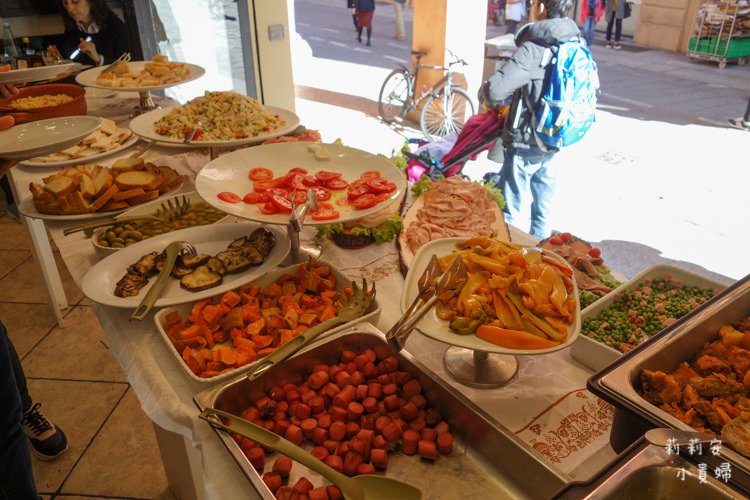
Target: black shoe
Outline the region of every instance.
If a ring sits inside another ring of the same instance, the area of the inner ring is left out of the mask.
[[[68,449],[68,443],[64,433],[45,417],[43,413],[39,410],[41,403],[36,403],[28,411],[23,414],[22,424],[31,446],[31,450],[36,456],[42,460],[52,460],[56,458]]]
[[[742,130],[750,131],[750,122],[746,121],[745,120],[741,118],[736,118],[738,119],[729,119],[729,123],[733,125],[733,126]]]

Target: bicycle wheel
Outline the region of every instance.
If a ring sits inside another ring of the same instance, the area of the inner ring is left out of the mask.
[[[468,118],[474,114],[474,106],[467,93],[462,89],[455,87],[444,89],[438,94],[430,96],[425,103],[420,116],[420,124],[425,137],[430,141],[434,141],[452,132],[459,133]]]
[[[405,116],[409,109],[407,104],[410,94],[411,96],[410,75],[406,70],[400,69],[396,69],[390,73],[384,82],[380,90],[378,105],[381,118],[387,123],[391,123],[397,119]]]

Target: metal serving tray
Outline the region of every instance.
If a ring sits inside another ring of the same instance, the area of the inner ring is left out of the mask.
[[[633,289],[649,278],[655,279],[660,278],[667,274],[689,286],[697,286],[705,288],[711,288],[718,291],[725,289],[726,285],[678,267],[666,264],[657,264],[646,269],[592,304],[581,312],[581,322],[588,318],[597,316],[613,304],[617,295],[625,290]],[[571,356],[581,363],[595,371],[599,371],[621,357],[624,353],[603,343],[588,337],[583,330],[571,347]]]
[[[587,384],[590,391],[615,406],[616,410],[611,439],[618,439],[617,432],[628,432],[627,427],[640,424],[641,428],[660,427],[688,430],[692,428],[643,399],[638,392],[640,385],[639,374],[645,369],[672,372],[683,362],[689,360],[705,343],[717,340],[719,327],[750,315],[750,275],[718,294],[706,304],[685,316],[655,336],[648,342],[590,378]],[[750,461],[726,447],[722,447],[722,454],[730,458],[732,462],[741,464],[746,470],[750,470]],[[623,419],[631,418],[632,422],[628,426],[618,425],[618,415]],[[640,436],[631,436],[635,439]]]
[[[505,499],[531,499],[548,498],[568,482],[569,478],[544,463],[544,458],[531,448],[405,351],[396,352],[385,339],[384,334],[371,324],[363,322],[327,338],[325,342],[309,348],[270,370],[252,383],[244,376],[197,394],[194,400],[200,411],[211,406],[238,415],[255,400],[265,396],[269,388],[286,383],[301,384],[311,372],[314,365],[321,363],[332,364],[338,362],[342,350],[361,352],[371,347],[379,357],[392,355],[398,358],[401,370],[408,371],[421,383],[424,395],[432,407],[438,409],[449,424],[455,439],[453,452],[432,462],[398,452],[390,453],[386,475],[411,483],[423,490],[425,499],[475,500],[482,498]],[[216,432],[231,455],[263,499],[272,500],[273,496],[233,439],[225,431]],[[302,475],[318,486],[330,483],[299,464],[294,464],[288,484],[294,484]],[[278,454],[274,453],[266,457],[266,472],[270,468]],[[305,442],[302,446],[309,450],[312,443]]]

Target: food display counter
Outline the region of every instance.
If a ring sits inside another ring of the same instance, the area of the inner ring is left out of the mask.
[[[415,331],[406,341],[404,355],[422,368],[422,373],[453,398],[470,405],[473,417],[492,428],[494,442],[524,463],[525,473],[496,466],[486,468],[497,476],[492,479],[504,485],[493,498],[549,498],[568,483],[593,477],[604,464],[617,457],[609,444],[614,409],[585,388],[594,371],[574,360],[569,348],[541,355],[518,356],[518,373],[509,384],[489,389],[469,387],[456,381],[444,366],[444,355],[449,346]],[[141,321],[130,321],[132,310],[91,302],[104,332],[102,339],[127,377],[146,414],[153,422],[170,486],[180,499],[265,498],[236,464],[213,428],[201,419],[194,397],[219,383],[199,381],[186,375],[184,367],[160,334],[154,321],[155,309]],[[405,284],[398,247],[394,242],[352,250],[342,249],[326,239],[321,239],[321,259],[335,264],[337,270],[359,283],[363,279],[376,284],[381,313],[359,328],[376,333],[386,332],[401,318],[401,297]],[[76,284],[81,287],[85,274],[103,258],[83,233],[62,234],[77,221],[27,219],[29,231],[37,232],[38,258],[42,268],[55,269],[48,244],[43,236],[45,229],[49,232]],[[183,192],[193,190],[195,176],[210,160],[209,152],[198,149],[185,150],[157,144],[144,154],[144,160],[171,167],[184,176]],[[124,124],[135,99],[117,96],[89,109],[90,114],[105,113]],[[21,200],[29,197],[28,184],[40,178],[40,168],[21,164],[12,170],[12,182]],[[508,227],[512,243],[534,246],[538,240],[514,227]],[[105,166],[131,154],[133,150],[124,150],[100,160]],[[314,239],[314,228],[304,226],[298,236],[304,240]],[[245,221],[229,217],[221,225]],[[55,278],[49,278],[53,298]],[[425,478],[414,476],[416,486]]]

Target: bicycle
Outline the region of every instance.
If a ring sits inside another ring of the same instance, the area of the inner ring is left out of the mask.
[[[386,122],[402,121],[408,112],[419,107],[424,102],[420,116],[420,125],[423,133],[430,142],[452,132],[459,133],[468,118],[474,114],[474,105],[468,93],[452,82],[452,66],[459,63],[465,66],[467,63],[448,50],[453,59],[447,67],[424,65],[419,61],[428,53],[412,50],[411,54],[416,57],[416,64],[411,72],[405,67],[393,70],[384,81],[380,91],[378,105],[381,118]],[[415,94],[415,86],[420,69],[431,69],[445,71],[444,76],[432,86],[423,90],[418,98]]]

